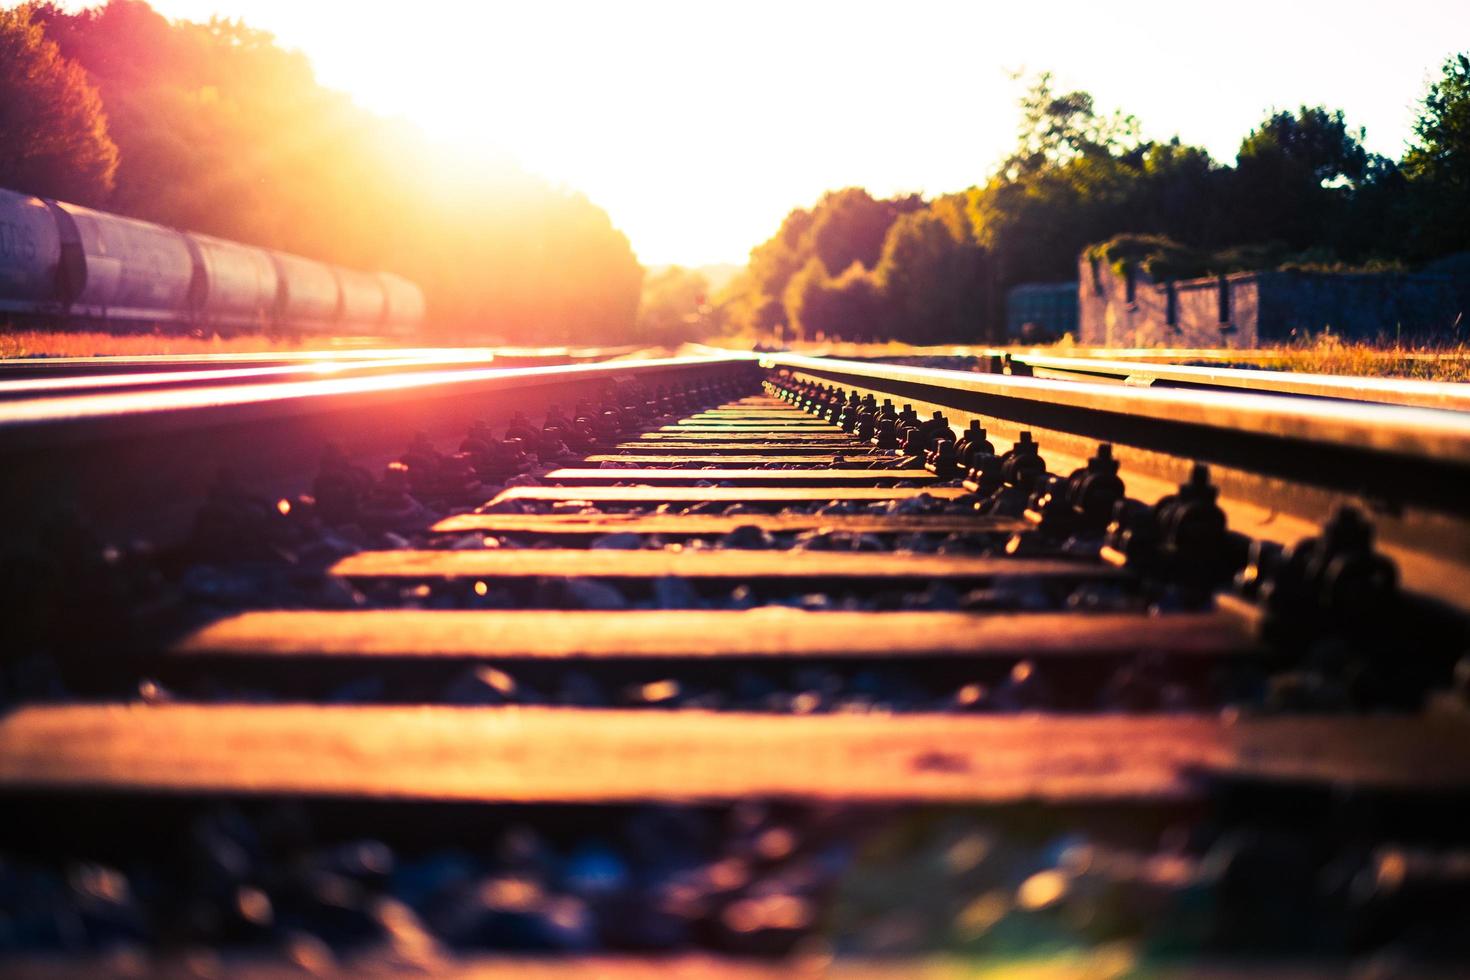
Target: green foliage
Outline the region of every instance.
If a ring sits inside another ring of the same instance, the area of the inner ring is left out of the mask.
[[[1320,186],[1341,179],[1355,182],[1362,179],[1367,166],[1368,155],[1361,143],[1366,134],[1361,128],[1354,133],[1348,130],[1342,111],[1328,112],[1325,108],[1302,106],[1295,115],[1284,111],[1276,112],[1243,140],[1239,152],[1239,166],[1244,167],[1263,162],[1290,169],[1294,177],[1311,181]]]
[[[1128,190],[1135,176],[1125,162],[1113,157],[1080,157],[1058,166],[1029,173],[1014,180],[1001,176],[970,192],[969,215],[978,243],[992,253],[998,278],[1006,284],[1067,278],[1074,274],[1076,257],[1085,245],[1130,224]]]
[[[1413,247],[1417,256],[1430,257],[1470,249],[1470,54],[1460,53],[1443,62],[1439,78],[1432,82],[1423,98],[1415,127],[1416,143],[1404,157],[1403,166],[1415,215],[1419,218],[1413,230]]]
[[[1401,259],[1373,258],[1357,263],[1344,262],[1329,253],[1324,255],[1322,250],[1309,250],[1300,255],[1282,262],[1277,267],[1280,271],[1310,273],[1321,275],[1348,275],[1402,273],[1409,271],[1406,263]]]
[[[822,337],[839,337],[861,340],[872,340],[886,335],[886,312],[882,290],[872,274],[858,262],[854,262],[837,277],[829,277],[821,260],[814,256],[791,280],[783,297],[789,320],[788,324],[796,337],[807,339]]]
[[[983,312],[988,300],[987,252],[974,243],[966,223],[959,222],[965,213],[957,201],[941,199],[930,209],[901,216],[888,233],[875,277],[885,296],[892,321],[903,325],[905,339],[915,343],[935,343],[977,336],[976,318]]]
[[[1251,244],[1211,251],[1187,247],[1164,236],[1125,234],[1088,247],[1083,253],[1086,259],[1106,264],[1119,276],[1126,275],[1129,269],[1141,271],[1157,282],[1268,269],[1325,274],[1349,274],[1402,272],[1407,269],[1402,261],[1375,257],[1361,262],[1343,262],[1332,250],[1320,247],[1293,253],[1281,243]]]
[[[1129,269],[1137,269],[1157,281],[1205,276],[1212,271],[1211,257],[1194,249],[1188,248],[1164,236],[1125,234],[1091,246],[1083,253],[1090,261],[1106,263],[1118,276],[1126,275]]]
[[[1232,189],[1237,239],[1281,240],[1297,250],[1327,240],[1335,221],[1352,197],[1352,192],[1370,172],[1370,156],[1361,144],[1365,132],[1348,130],[1342,111],[1330,112],[1322,107],[1301,107],[1297,113],[1276,112],[1250,133],[1241,143]]]
[[[781,298],[785,318],[796,335],[810,339],[829,325],[827,308],[823,305],[831,284],[826,268],[819,257],[812,256],[807,262],[787,283]]]
[[[102,204],[121,213],[358,267],[391,269],[423,284],[430,307],[430,325],[442,334],[489,335],[527,343],[590,343],[625,339],[633,327],[643,275],[625,236],[586,197],[554,188],[501,159],[468,160],[433,145],[408,124],[378,118],[354,105],[346,95],[320,87],[305,56],[279,48],[271,36],[235,21],[169,22],[140,0],[111,0],[103,7],[69,13],[50,5],[37,6],[34,19],[98,90],[119,155],[114,190]]]
[[[750,256],[748,286],[754,294],[768,298],[778,298],[783,295],[791,278],[805,263],[810,252],[810,235],[815,216],[812,211],[799,208],[790,212],[773,238],[753,249]]]
[[[879,291],[868,275],[879,262],[889,230],[900,216],[924,210],[926,204],[916,195],[880,201],[859,187],[827,192],[812,209],[797,208],[788,214],[775,236],[752,249],[747,275],[735,283],[719,304],[723,319],[734,329],[766,334],[783,324],[810,336],[817,330],[831,334],[834,326],[849,330],[851,324],[862,323],[868,330],[876,308],[868,299],[853,299],[844,315],[827,314],[841,305],[831,294],[850,290],[855,296]],[[841,274],[832,279],[833,269]]]
[[[1464,183],[1470,181],[1470,54],[1461,53],[1449,58],[1441,67],[1441,78],[1431,84],[1422,102],[1421,113],[1414,126],[1417,143],[1405,157],[1404,167],[1411,179],[1439,179]]]
[[[1037,76],[1019,101],[1021,121],[1015,150],[994,175],[961,194],[944,195],[931,202],[882,202],[855,188],[827,195],[812,211],[793,211],[776,237],[755,249],[743,299],[744,324],[760,332],[781,322],[852,339],[875,328],[879,337],[926,343],[999,337],[1006,291],[1017,284],[1073,279],[1080,252],[1123,271],[1131,265],[1160,280],[1276,268],[1323,273],[1401,270],[1406,263],[1470,249],[1470,54],[1450,58],[1425,96],[1417,129],[1418,140],[1401,165],[1365,150],[1363,130],[1350,130],[1343,112],[1316,105],[1271,113],[1243,139],[1234,167],[1180,141],[1144,142],[1133,116],[1102,113],[1086,91],[1057,93],[1048,74]]]
[[[1236,272],[1278,268],[1293,260],[1290,250],[1282,242],[1267,242],[1236,245],[1218,250],[1206,257],[1208,266],[1206,274],[1227,274]],[[1297,259],[1308,261],[1331,261],[1322,251],[1310,252],[1298,254]]]
[[[1097,112],[1092,95],[1084,91],[1057,94],[1052,87],[1053,75],[1042,71],[1033,81],[1020,101],[1022,120],[1016,149],[1003,167],[1003,173],[1013,179],[1082,157],[1109,156],[1136,146],[1138,141],[1138,123],[1134,117],[1120,113],[1105,117]]]
[[[57,44],[47,39],[41,24],[34,21],[31,7],[24,6],[0,11],[0,186],[48,197],[58,197],[84,204],[101,204],[113,191],[119,153],[108,134],[108,123],[99,94],[81,67],[63,58]]]
[[[811,249],[828,270],[845,270],[855,262],[870,270],[877,264],[889,229],[899,215],[919,210],[924,206],[922,200],[916,197],[880,201],[874,199],[862,188],[850,188],[826,194],[816,208],[810,233]]]

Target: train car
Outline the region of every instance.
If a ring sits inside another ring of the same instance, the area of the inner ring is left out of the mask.
[[[68,247],[63,243],[53,206],[40,198],[0,189],[0,314],[61,314],[67,298],[79,287],[84,268],[79,248],[74,242]]]
[[[0,318],[37,318],[46,322],[114,328],[170,326],[219,332],[270,331],[321,333],[411,333],[425,318],[424,296],[417,285],[397,275],[342,268],[294,255],[233,242],[0,188]]]
[[[278,299],[279,279],[276,265],[266,250],[198,234],[191,233],[186,236],[193,249],[196,269],[191,296],[192,322],[199,328],[221,332],[263,330],[274,326]]]
[[[341,291],[342,298],[338,328],[342,332],[353,331],[371,335],[382,329],[387,308],[387,294],[384,284],[379,276],[358,270],[334,267]]]
[[[341,305],[341,288],[332,267],[324,263],[288,253],[273,251],[270,255],[276,267],[278,284],[275,312],[277,322],[293,329],[311,333],[331,332],[338,319]]]
[[[418,285],[400,276],[390,273],[380,273],[379,277],[383,284],[386,299],[385,330],[392,334],[408,334],[417,329],[424,319],[426,305],[422,291]]]
[[[193,318],[190,302],[196,264],[188,240],[183,234],[161,226],[57,201],[61,239],[79,242],[86,272],[80,289],[64,310],[68,317],[94,322],[125,321],[140,323],[187,323]]]

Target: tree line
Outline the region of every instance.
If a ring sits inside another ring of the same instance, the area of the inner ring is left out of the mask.
[[[411,125],[374,116],[317,82],[307,59],[238,21],[169,22],[140,0],[110,0],[103,7],[70,13],[48,2],[0,10],[0,185],[351,266],[394,270],[423,284],[439,336],[493,336],[526,343],[673,342],[718,331],[938,342],[997,337],[1007,289],[1021,282],[1071,280],[1080,251],[1178,276],[1295,264],[1312,268],[1418,268],[1470,250],[1470,55],[1444,61],[1417,108],[1413,143],[1397,161],[1370,153],[1339,111],[1316,105],[1271,113],[1243,138],[1233,164],[1180,141],[1146,141],[1132,116],[1100,112],[1089,93],[1057,91],[1049,74],[1035,78],[1023,98],[1016,148],[990,178],[955,194],[878,199],[859,187],[836,190],[789,214],[771,238],[753,249],[745,272],[713,297],[699,273],[673,268],[645,278],[625,236],[586,197],[549,186],[505,159],[466,160],[429,143]]]
[[[1316,105],[1272,113],[1242,139],[1234,165],[1219,162],[1201,147],[1142,139],[1135,117],[1100,112],[1088,92],[1058,92],[1047,73],[1034,79],[1020,102],[1021,123],[1014,151],[988,180],[964,191],[926,200],[913,196],[877,200],[860,187],[827,192],[813,207],[792,210],[772,237],[752,250],[747,270],[716,300],[714,321],[738,333],[934,343],[997,338],[1003,328],[1005,291],[1018,283],[1074,280],[1079,253],[1090,246],[1112,262],[1137,262],[1165,279],[1282,266],[1326,270],[1455,267],[1455,255],[1470,251],[1470,56],[1459,54],[1445,60],[1419,105],[1412,144],[1399,161],[1368,152],[1364,132],[1348,127],[1343,112]],[[1457,262],[1470,273],[1470,255]]]
[[[140,0],[110,0],[105,6],[70,13],[48,2],[0,10],[0,185],[348,266],[395,271],[422,284],[430,306],[430,323],[443,336],[496,336],[520,343],[591,343],[625,340],[633,327],[643,273],[625,236],[585,197],[550,186],[503,159],[465,162],[462,154],[443,152],[406,123],[382,119],[317,83],[306,56],[280,48],[270,35],[232,20],[168,21]]]

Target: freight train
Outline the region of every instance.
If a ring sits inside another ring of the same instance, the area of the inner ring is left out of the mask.
[[[413,333],[425,317],[425,301],[419,286],[397,275],[348,269],[282,252],[242,244],[0,188],[0,321],[33,321],[121,330],[151,327],[223,334],[255,332],[322,334],[399,335]]]

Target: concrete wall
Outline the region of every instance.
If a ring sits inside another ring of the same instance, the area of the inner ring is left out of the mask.
[[[1078,343],[1103,346],[1252,347],[1328,330],[1343,337],[1366,339],[1444,335],[1453,328],[1464,304],[1455,279],[1449,275],[1371,274],[1344,275],[1295,272],[1245,272],[1223,277],[1157,283],[1136,270],[1129,278],[1084,257],[1080,260]]]
[[[1345,275],[1290,272],[1258,273],[1265,298],[1261,317],[1272,339],[1289,339],[1294,333],[1316,333],[1330,326],[1333,333],[1349,338],[1416,337],[1442,335],[1452,330],[1463,305],[1452,276],[1386,273]]]
[[[1214,278],[1157,284],[1140,272],[1132,277],[1131,299],[1128,278],[1117,274],[1104,263],[1092,263],[1085,258],[1080,261],[1078,342],[1089,346],[1255,347],[1259,291],[1250,273],[1227,277],[1224,282],[1229,298],[1229,318],[1223,323],[1220,318],[1221,281]]]
[[[1032,283],[1020,284],[1007,291],[1006,299],[1007,336],[1018,337],[1026,324],[1033,324],[1058,338],[1067,333],[1076,334],[1078,327],[1078,282]]]

